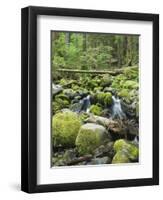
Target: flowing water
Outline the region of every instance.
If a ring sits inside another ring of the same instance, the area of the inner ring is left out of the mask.
[[[89,109],[91,105],[90,100],[90,95],[87,95],[86,97],[81,100],[80,101],[81,105],[82,103],[81,111],[85,111],[85,112],[89,113]]]
[[[120,118],[121,119],[126,118],[126,116],[122,109],[121,105],[121,101],[117,96],[117,98],[114,96],[112,96],[113,103],[112,110],[112,116],[113,120],[115,118]]]
[[[82,99],[77,103],[73,104],[73,106],[71,108],[72,111],[79,113],[82,111],[89,113],[89,109],[91,105],[90,100],[90,95],[88,95]]]

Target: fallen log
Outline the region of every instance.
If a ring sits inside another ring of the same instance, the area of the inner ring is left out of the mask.
[[[66,68],[61,69],[57,69],[56,71],[61,72],[76,73],[83,73],[98,74],[109,74],[114,76],[122,73],[127,69],[136,69],[137,67],[138,66],[134,66],[130,67],[124,67],[119,69],[109,70],[86,70],[70,69],[64,69]]]

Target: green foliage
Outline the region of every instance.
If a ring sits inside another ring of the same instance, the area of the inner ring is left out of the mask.
[[[57,145],[61,145],[65,147],[69,147],[74,146],[77,135],[81,125],[81,122],[79,118],[76,113],[74,113],[70,111],[65,111],[67,112],[59,113],[58,113],[53,116],[52,123],[52,136],[55,144]]]
[[[90,112],[94,114],[95,115],[96,115],[100,116],[102,113],[102,108],[100,106],[96,105],[92,105],[90,108]]]
[[[81,57],[81,61],[82,69],[105,69],[109,66],[109,62],[112,57],[111,53],[112,49],[110,46],[99,46],[95,48],[93,48],[91,47],[87,49],[87,50]]]
[[[137,89],[138,87],[138,83],[135,81],[131,80],[127,80],[123,85],[123,88],[132,89]]]
[[[61,110],[65,108],[68,108],[70,104],[69,98],[65,95],[63,94],[58,94],[60,95],[56,95],[53,102],[52,103],[52,107],[53,113],[56,113]]]
[[[107,69],[111,67],[119,67],[131,65],[138,64],[138,36],[113,35],[105,34],[98,34],[78,33],[74,33],[54,32],[56,36],[52,40],[52,65],[53,73],[56,69],[60,68],[81,69],[85,70],[96,69]],[[55,73],[52,74],[55,76]]]

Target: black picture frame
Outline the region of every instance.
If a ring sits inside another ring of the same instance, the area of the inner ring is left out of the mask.
[[[72,190],[95,189],[105,188],[126,187],[136,186],[159,185],[159,14],[132,13],[124,12],[103,11],[95,10],[69,9],[63,8],[38,7],[32,6],[22,9],[21,14],[21,78],[22,76],[21,85],[21,155],[21,190],[30,193],[44,192],[65,191]],[[153,89],[153,112],[153,178],[146,178],[122,180],[88,182],[55,184],[37,185],[37,15],[49,15],[79,17],[113,19],[133,20],[144,21],[149,21],[153,23]]]

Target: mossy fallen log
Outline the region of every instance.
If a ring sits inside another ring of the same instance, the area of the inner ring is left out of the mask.
[[[76,73],[83,73],[98,74],[109,74],[115,76],[113,75],[117,75],[122,73],[127,69],[135,69],[139,67],[136,66],[133,66],[129,67],[124,67],[119,69],[107,70],[86,70],[70,69],[64,69],[66,68],[62,69],[58,69],[55,71],[61,72]]]

